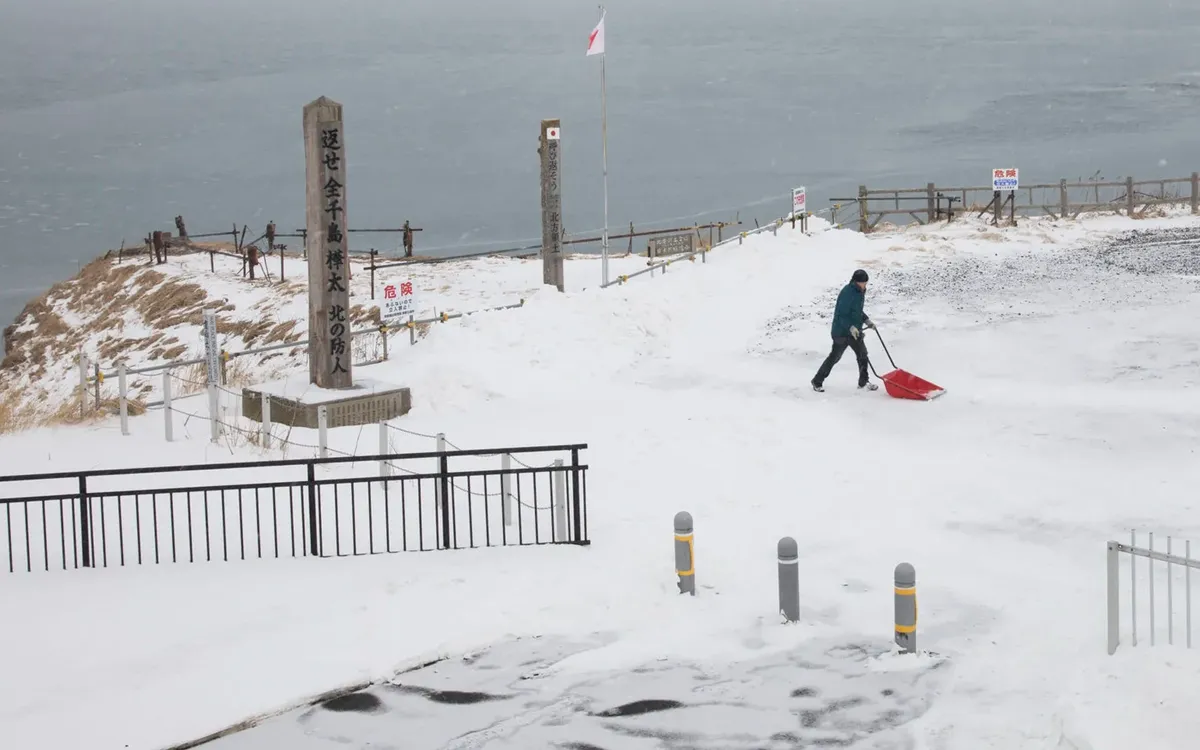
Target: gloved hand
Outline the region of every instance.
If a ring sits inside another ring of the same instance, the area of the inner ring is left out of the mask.
[[[857,340],[860,336],[860,332],[858,328],[851,326],[850,329],[850,333],[853,339]]]
[[[868,318],[864,320],[864,329],[875,329],[876,327],[875,323],[870,319]]]

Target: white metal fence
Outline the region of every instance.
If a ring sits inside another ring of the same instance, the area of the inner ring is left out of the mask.
[[[1176,554],[1181,544],[1168,535],[1164,551],[1156,550],[1154,533],[1149,533],[1147,547],[1138,547],[1137,531],[1131,531],[1129,545],[1111,540],[1107,544],[1107,650],[1109,655],[1114,654],[1122,640],[1121,612],[1127,602],[1129,614],[1129,644],[1136,647],[1139,642],[1139,624],[1149,625],[1144,632],[1151,646],[1157,645],[1165,629],[1167,645],[1175,645],[1178,638],[1188,648],[1192,648],[1192,569],[1200,569],[1200,562],[1192,558],[1190,540],[1182,543],[1183,556]],[[1122,555],[1128,555],[1128,597],[1124,596],[1121,584]],[[1145,615],[1139,623],[1138,590],[1146,590]],[[1160,592],[1156,597],[1156,579],[1159,592],[1165,587],[1165,603]],[[1176,600],[1182,596],[1182,613]],[[1160,618],[1165,604],[1165,620]],[[1139,558],[1146,560],[1144,565],[1139,564]]]

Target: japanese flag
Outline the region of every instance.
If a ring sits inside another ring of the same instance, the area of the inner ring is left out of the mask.
[[[605,29],[604,16],[602,15],[601,19],[591,33],[589,37],[587,52],[587,56],[598,55],[604,54],[605,50]]]
[[[546,134],[548,140],[560,140],[560,129],[557,127],[551,127],[547,129]]]

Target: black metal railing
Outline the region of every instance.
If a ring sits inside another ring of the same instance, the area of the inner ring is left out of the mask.
[[[0,477],[0,562],[11,572],[174,562],[220,561],[305,556],[329,557],[446,549],[554,544],[588,544],[585,464],[579,461],[584,444],[108,470]],[[559,456],[547,464],[546,455]]]

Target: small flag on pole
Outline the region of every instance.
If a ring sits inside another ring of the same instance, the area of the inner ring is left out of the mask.
[[[556,127],[552,127],[547,129],[546,133],[549,140],[560,140],[560,129]]]
[[[587,52],[587,56],[598,55],[603,55],[605,51],[604,16],[602,16],[598,23],[591,33],[589,37]]]

